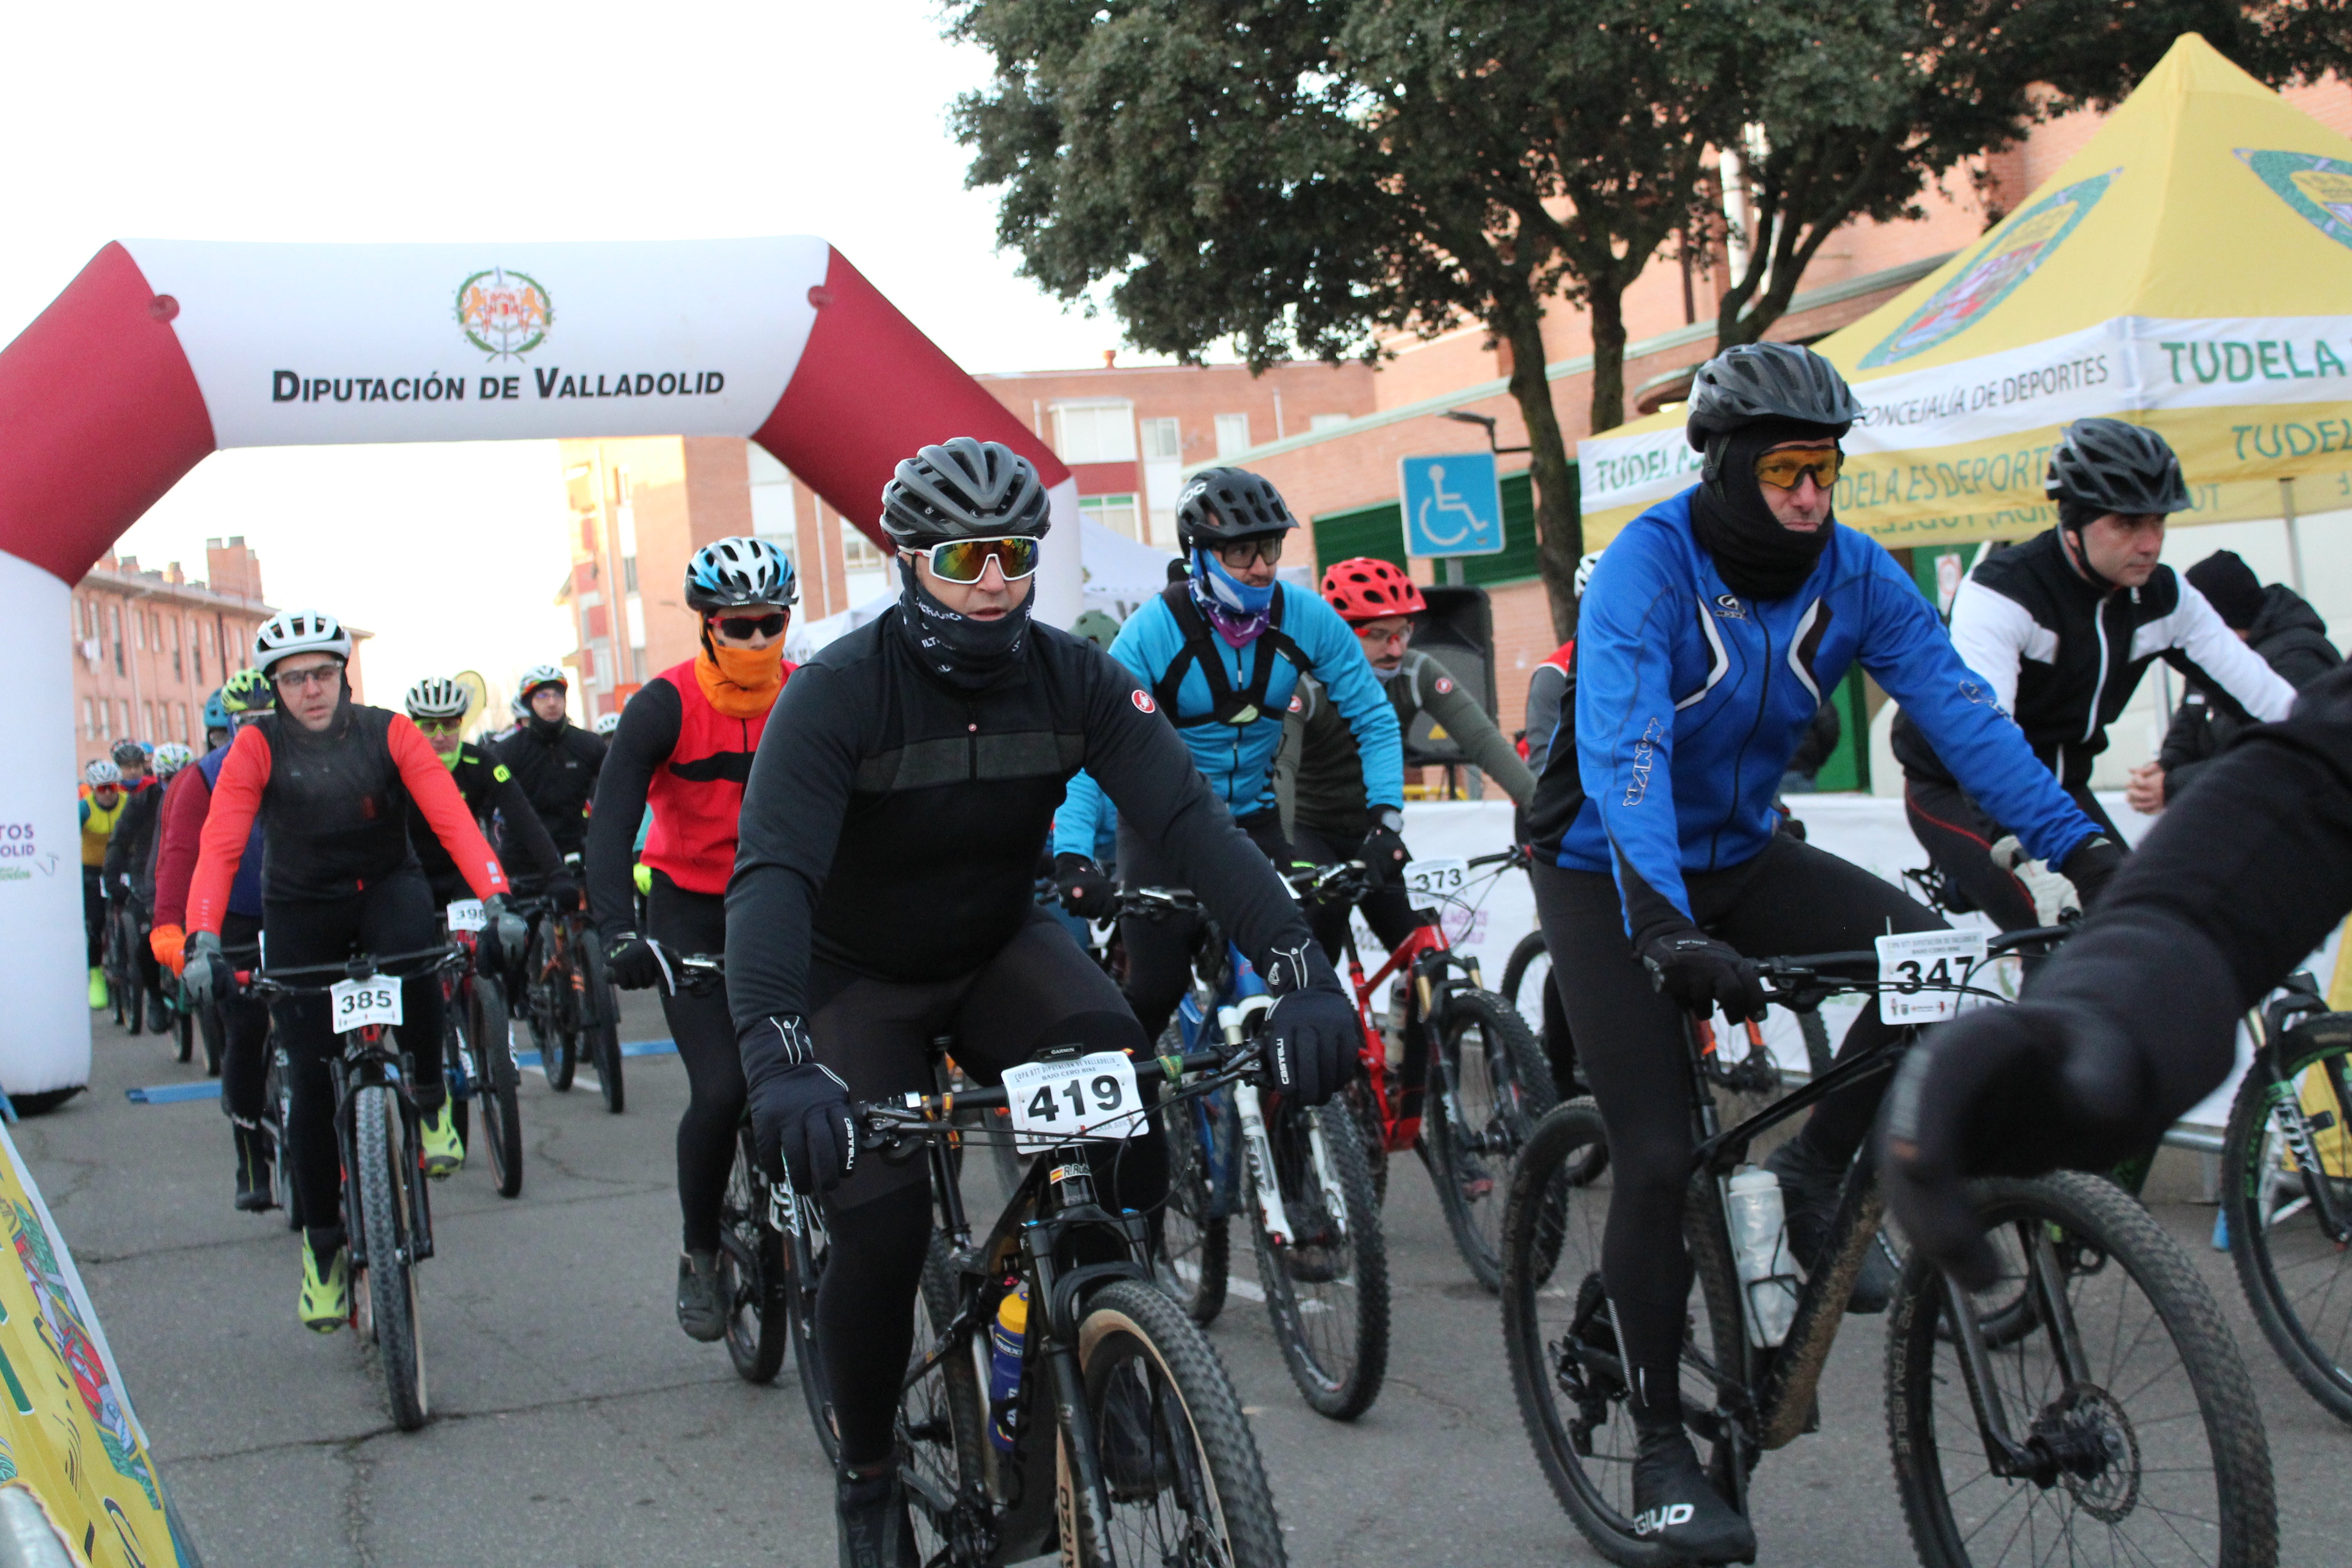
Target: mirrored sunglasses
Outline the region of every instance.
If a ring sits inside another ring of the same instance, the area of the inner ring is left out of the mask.
[[[1003,577],[1009,582],[1027,578],[1036,572],[1041,553],[1041,540],[1032,537],[1007,537],[1003,538],[959,540],[934,545],[927,552],[933,574],[944,581],[965,584],[980,582],[990,558],[997,561]]]

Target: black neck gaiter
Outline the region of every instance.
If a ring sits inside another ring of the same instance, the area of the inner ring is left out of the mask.
[[[979,620],[951,610],[923,588],[912,562],[901,560],[900,570],[904,592],[897,619],[898,629],[923,667],[950,686],[974,692],[996,683],[1019,663],[1031,621],[1034,596],[1025,596],[1004,616],[992,621]]]
[[[1772,514],[1753,471],[1756,458],[1774,445],[1795,440],[1832,441],[1842,433],[1838,427],[1782,419],[1760,421],[1713,438],[1707,452],[1712,477],[1704,480],[1693,497],[1691,513],[1696,541],[1709,553],[1725,583],[1742,596],[1759,601],[1779,600],[1793,594],[1811,574],[1831,537],[1833,515],[1810,534],[1784,527]]]
[[[568,722],[568,718],[548,721],[532,711],[528,715],[527,724],[531,732],[543,743],[551,745],[560,738]]]

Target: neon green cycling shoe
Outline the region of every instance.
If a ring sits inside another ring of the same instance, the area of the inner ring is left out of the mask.
[[[92,1010],[102,1011],[108,1008],[110,999],[107,982],[102,968],[92,966],[89,973],[89,1005]]]
[[[462,1168],[465,1161],[465,1150],[455,1128],[449,1103],[446,1099],[441,1105],[420,1118],[424,1168],[427,1176],[436,1179],[446,1179]]]
[[[303,1244],[304,1273],[297,1310],[303,1325],[319,1333],[331,1333],[343,1325],[351,1318],[350,1258],[348,1247],[337,1244],[331,1250],[331,1259],[322,1275],[315,1248],[307,1241]]]

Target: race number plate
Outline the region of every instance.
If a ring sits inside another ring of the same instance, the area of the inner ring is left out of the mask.
[[[379,975],[363,980],[347,980],[335,984],[330,990],[332,1026],[337,1032],[345,1032],[372,1025],[396,1026],[404,1022],[401,981]]]
[[[1133,1061],[1121,1052],[1098,1052],[1070,1061],[1031,1063],[1007,1069],[1003,1079],[1018,1149],[1026,1152],[1077,1138],[1128,1139],[1146,1131]]]
[[[1986,957],[1986,935],[1981,930],[1953,930],[1881,936],[1875,939],[1881,984],[1897,988],[1879,993],[1882,1019],[1891,1025],[1930,1023],[1956,1017],[1962,998],[1954,991],[1919,987],[1963,984]]]
[[[487,916],[483,901],[471,899],[453,901],[446,910],[447,929],[452,931],[479,931],[487,926]]]
[[[1410,893],[1423,898],[1444,898],[1459,893],[1466,884],[1469,868],[1466,860],[1459,857],[1412,860],[1403,869],[1403,879]]]

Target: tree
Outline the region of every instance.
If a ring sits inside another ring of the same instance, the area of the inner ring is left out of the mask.
[[[1565,439],[1550,397],[1542,321],[1554,300],[1580,300],[1590,313],[1594,345],[1593,430],[1622,421],[1624,292],[1670,235],[1699,220],[1706,149],[1738,124],[1737,73],[1724,69],[1723,48],[1745,43],[1743,0],[1554,5],[1473,0],[968,0],[951,13],[951,31],[992,50],[996,80],[956,106],[957,133],[974,151],[971,184],[1002,187],[999,234],[1032,278],[1067,301],[1104,285],[1131,342],[1192,362],[1230,340],[1256,369],[1287,354],[1376,359],[1389,333],[1433,335],[1475,320],[1506,350],[1532,458],[1541,567],[1559,634],[1573,631],[1572,574],[1582,546]]]

